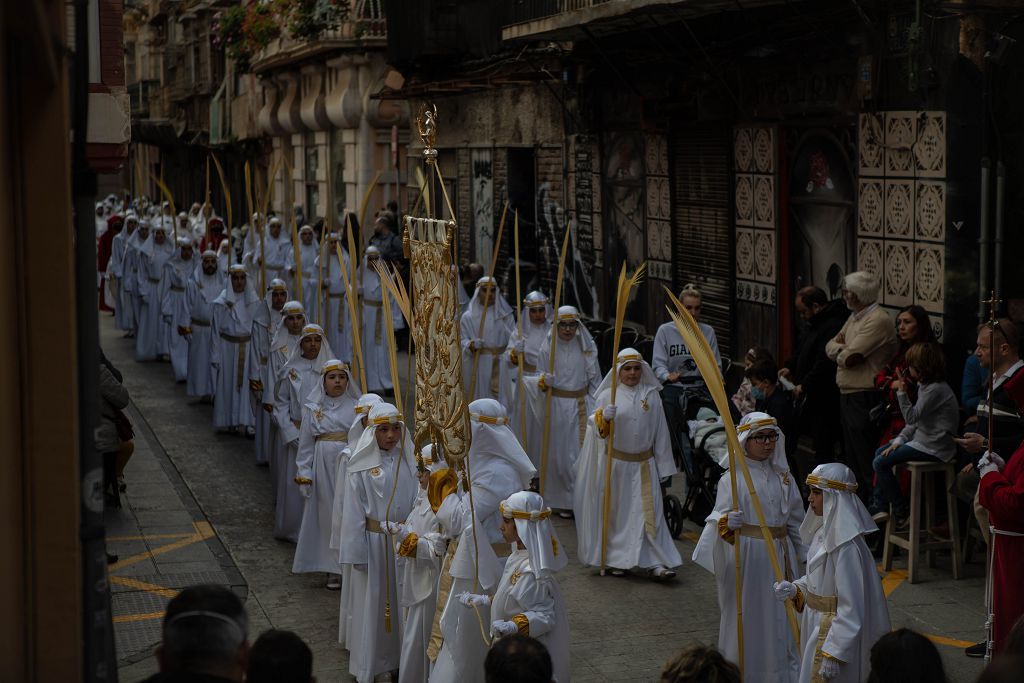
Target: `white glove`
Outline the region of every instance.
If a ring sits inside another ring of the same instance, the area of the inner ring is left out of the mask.
[[[1002,457],[996,453],[989,451],[985,451],[984,455],[979,461],[979,474],[982,477],[991,472],[1000,471],[1005,467],[1005,462]]]
[[[523,354],[525,351],[525,340],[520,338],[515,340],[513,347],[517,354]]]
[[[410,533],[403,524],[389,521],[385,521],[385,527],[388,533],[395,537],[399,542],[404,541],[409,534]]]
[[[491,636],[498,638],[516,633],[518,631],[518,627],[514,622],[506,620],[497,620],[491,623]]]
[[[780,582],[776,582],[773,584],[776,600],[783,601],[795,598],[798,590],[795,584],[785,580]]]
[[[430,545],[431,549],[435,556],[442,557],[447,550],[445,541],[441,536],[441,535],[435,532],[431,532],[424,535],[422,538],[426,540]]]
[[[728,528],[733,531],[741,529],[745,521],[744,513],[740,510],[728,512],[727,523]]]
[[[491,601],[490,597],[486,595],[464,592],[457,595],[459,602],[468,607],[478,606],[485,606],[489,605]]]
[[[823,657],[819,671],[819,673],[824,680],[831,680],[837,678],[840,674],[840,663],[838,660],[828,657]]]
[[[617,406],[614,404],[610,404],[602,408],[602,416],[605,421],[613,421],[617,413]]]
[[[300,493],[303,498],[309,499],[311,496],[311,492],[312,484],[299,484]]]

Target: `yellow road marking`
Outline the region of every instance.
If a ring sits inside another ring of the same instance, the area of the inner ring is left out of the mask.
[[[882,584],[884,593],[887,598],[907,579],[907,570],[895,569],[884,574],[882,578]],[[879,571],[882,572],[881,567],[879,564]]]
[[[180,533],[150,534],[135,536],[113,536],[105,538],[107,542],[120,542],[155,539],[159,539],[182,538],[192,536],[195,532],[184,532]]]
[[[694,543],[697,543],[699,539],[699,535],[697,533],[690,531],[685,531],[682,533],[682,537]]]
[[[932,634],[924,634],[928,639],[937,644],[963,649],[976,644],[975,642],[966,641],[954,639]]]
[[[208,522],[193,522],[195,533],[170,544],[165,545],[133,555],[110,566],[110,571],[115,572],[119,570],[156,556],[164,554],[212,537],[214,533],[211,526]]]
[[[113,617],[113,623],[127,623],[145,621],[149,620],[160,619],[164,616],[165,612],[161,611],[142,614],[126,615],[117,616]]]
[[[154,584],[138,580],[130,577],[118,576],[110,576],[110,582],[141,590],[169,599],[173,598],[178,594],[179,590],[170,589]]]

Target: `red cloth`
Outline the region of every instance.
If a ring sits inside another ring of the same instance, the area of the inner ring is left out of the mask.
[[[201,240],[200,245],[200,254],[209,249],[216,251],[218,250],[220,244],[226,239],[226,235],[222,234],[205,235]]]
[[[999,534],[993,534],[994,549],[992,571],[994,625],[993,630],[994,652],[1000,652],[1005,639],[1015,622],[1024,612],[1024,586],[1020,581],[1020,567],[1024,565],[1024,537]],[[989,512],[991,525],[998,530],[1024,534],[1024,451],[1024,446],[1020,446],[1007,460],[1007,464],[1003,471],[987,473],[981,480],[979,491],[979,501]],[[1019,411],[1024,410],[1024,373],[1017,373],[1004,385],[1008,394],[1016,403]]]
[[[112,254],[112,240],[116,233],[108,221],[108,230],[99,238],[97,248],[97,263],[99,272],[103,273],[107,271],[107,266]]]

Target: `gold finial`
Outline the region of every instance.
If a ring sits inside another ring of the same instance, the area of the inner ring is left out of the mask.
[[[421,139],[424,145],[424,155],[425,159],[436,159],[437,155],[437,151],[434,147],[437,133],[437,109],[436,105],[425,105],[416,119],[417,128]]]
[[[990,294],[990,298],[982,302],[988,305],[989,309],[989,320],[988,322],[990,326],[994,327],[998,324],[997,311],[998,307],[1001,302],[1001,300],[996,297],[994,290]]]

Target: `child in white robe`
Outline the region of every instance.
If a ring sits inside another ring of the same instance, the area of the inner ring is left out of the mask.
[[[770,586],[775,577],[768,552],[774,552],[785,576],[791,578],[799,575],[806,552],[800,533],[804,510],[798,488],[788,468],[784,438],[775,419],[765,413],[752,412],[742,418],[737,430],[751,478],[773,540],[770,550],[764,541],[742,471],[737,472],[737,506],[735,511],[728,472],[723,476],[718,487],[716,503],[706,523],[693,555],[694,561],[715,575],[720,611],[719,648],[727,659],[739,665],[733,543],[741,543],[741,575],[744,640],[744,660],[741,667],[747,680],[769,683],[796,683],[799,673],[799,643],[794,642],[784,605],[776,600]]]
[[[578,463],[574,494],[579,559],[584,565],[610,567],[612,576],[622,576],[629,568],[640,567],[654,580],[666,580],[675,577],[674,569],[682,563],[664,518],[660,480],[677,472],[659,392],[662,388],[651,368],[636,349],[626,348],[618,354],[615,368],[608,373],[598,391],[596,410],[590,423]],[[606,545],[604,533],[604,504],[607,481],[608,440],[612,423],[615,427],[611,472],[611,486]],[[611,402],[612,372],[618,373],[615,403]]]
[[[511,387],[508,406],[511,429],[515,432],[535,467],[539,467],[543,422],[543,415],[537,410],[542,407],[527,398],[529,394],[538,395],[537,385],[540,375],[538,364],[540,351],[548,337],[552,321],[553,311],[547,296],[537,290],[526,295],[520,312],[521,320],[521,337],[518,326],[509,340],[506,357],[508,366],[505,373],[509,375],[507,382]],[[520,366],[524,388],[520,390],[519,380]]]
[[[501,529],[504,539],[515,546],[505,565],[504,571],[493,596],[465,593],[459,596],[460,602],[471,609],[490,604],[490,633],[495,639],[517,633],[535,638],[545,645],[552,659],[554,679],[562,683],[570,682],[569,624],[560,588],[553,574],[566,566],[567,558],[549,519],[551,512],[538,493],[523,491],[514,494],[500,504],[502,519]]]
[[[400,595],[404,624],[398,683],[427,683],[430,671],[430,663],[427,652],[436,606],[439,565],[444,546],[440,533],[440,525],[431,506],[427,491],[430,474],[447,466],[442,457],[434,458],[434,447],[428,443],[417,457],[420,488],[413,510],[404,524],[388,523],[397,545],[397,571],[401,578]]]
[[[593,412],[593,397],[601,380],[596,344],[581,322],[578,310],[570,305],[558,308],[557,338],[553,367],[550,363],[551,353],[551,331],[540,349],[538,360],[541,376],[538,382],[539,392],[532,397],[542,418],[550,423],[547,453],[541,452],[538,459],[541,463],[538,472],[541,493],[552,508],[560,510],[559,516],[566,518],[571,517],[576,463],[585,434],[588,415]],[[548,413],[548,396],[550,392],[550,413]]]
[[[808,477],[810,507],[801,526],[801,534],[809,547],[807,573],[795,581],[775,582],[774,587],[777,600],[793,599],[801,613],[802,660],[799,679],[801,683],[824,680],[840,683],[858,683],[866,679],[870,671],[870,651],[875,642],[892,628],[885,596],[876,564],[863,536],[878,530],[867,509],[856,493],[858,485],[855,476],[847,466],[837,463],[828,463],[817,466]]]
[[[400,522],[406,519],[412,510],[418,487],[413,447],[398,409],[391,404],[380,403],[370,408],[368,428],[363,432],[348,464],[342,530],[341,562],[352,566],[352,575],[359,575],[361,579],[353,588],[353,592],[361,584],[365,586],[362,595],[353,594],[352,632],[349,636],[349,670],[359,683],[371,683],[377,676],[393,674],[400,666],[402,615],[398,599],[399,589],[393,541],[388,522]]]
[[[299,485],[305,504],[292,569],[293,573],[322,572],[328,573],[327,588],[334,590],[340,589],[341,567],[337,553],[331,551],[330,545],[338,463],[347,447],[350,427],[355,415],[354,408],[359,396],[358,386],[351,377],[349,367],[338,360],[330,359],[321,367],[321,378],[304,402],[297,455],[295,481]]]
[[[497,281],[492,277],[483,277],[477,281],[475,291],[468,308],[459,321],[462,350],[463,385],[469,402],[478,398],[491,398],[497,400],[508,409],[510,405],[510,387],[502,379],[502,358],[515,325],[514,311],[497,290]]]

